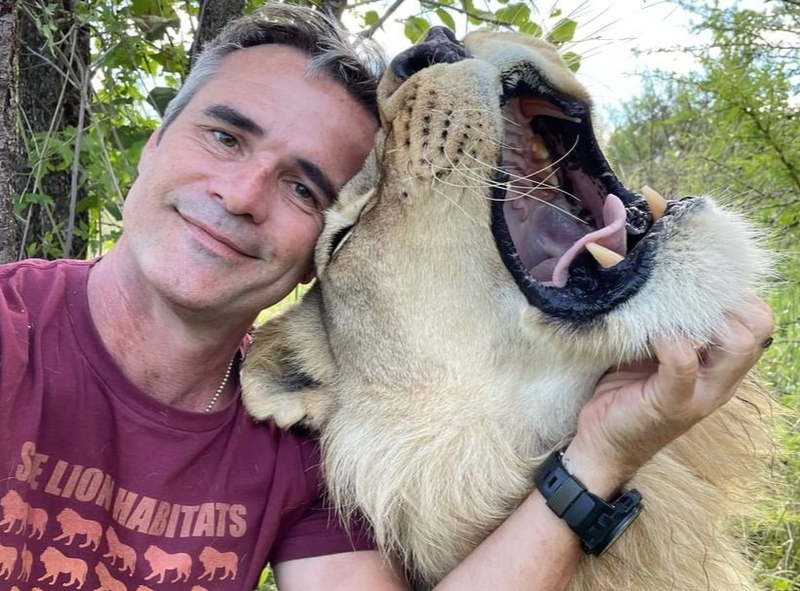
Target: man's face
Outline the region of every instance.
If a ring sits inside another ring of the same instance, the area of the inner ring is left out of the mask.
[[[323,222],[323,211],[346,181],[357,173],[371,146],[377,123],[339,84],[326,78],[306,78],[307,58],[295,48],[279,45],[265,45],[235,51],[224,58],[215,77],[206,82],[157,142],[153,135],[142,154],[138,177],[124,205],[125,231],[118,247],[128,250],[145,283],[177,305],[196,311],[254,312],[281,299],[298,283],[313,276],[312,251]]]

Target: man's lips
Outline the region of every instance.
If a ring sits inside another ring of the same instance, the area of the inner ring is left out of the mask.
[[[200,239],[205,239],[210,238],[240,255],[252,258],[258,258],[257,251],[255,248],[251,248],[234,240],[227,236],[221,234],[212,227],[202,221],[188,216],[182,213],[178,213],[181,217],[189,226],[195,232],[200,234]]]

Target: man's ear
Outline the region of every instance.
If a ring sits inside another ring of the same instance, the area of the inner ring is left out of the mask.
[[[157,147],[161,137],[162,129],[158,128],[151,134],[142,150],[137,168],[138,172],[141,173],[143,168],[148,164],[150,157]]]

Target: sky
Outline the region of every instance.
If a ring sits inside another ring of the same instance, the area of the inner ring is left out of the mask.
[[[673,71],[686,71],[694,65],[689,57],[676,52],[664,53],[646,53],[655,50],[691,43],[693,39],[689,29],[692,17],[673,4],[662,0],[546,0],[534,2],[540,14],[547,15],[554,6],[578,22],[574,45],[568,48],[582,55],[582,64],[578,74],[582,83],[588,87],[599,110],[613,109],[623,101],[636,95],[641,86],[639,71],[657,68]],[[376,37],[392,56],[409,45],[404,38],[399,20],[415,11],[415,5],[408,1],[386,24],[385,29]]]

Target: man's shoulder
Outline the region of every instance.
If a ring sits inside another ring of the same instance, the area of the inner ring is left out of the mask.
[[[48,261],[37,259],[28,259],[15,263],[0,265],[0,334],[0,342],[10,343],[12,335],[17,335],[23,344],[29,340],[31,331],[40,330],[50,322],[63,323],[63,316],[67,311],[67,304],[72,303],[74,307],[85,307],[85,294],[89,269],[93,263],[89,261],[67,260]]]
[[[0,279],[3,287],[12,287],[16,289],[33,289],[44,283],[51,283],[60,277],[65,279],[70,277],[87,275],[90,268],[95,261],[64,259],[51,260],[37,259],[27,259],[20,261],[0,265]]]
[[[82,290],[85,286],[89,271],[95,261],[64,259],[53,260],[33,259],[26,259],[22,261],[0,265],[0,292],[5,299],[24,296],[37,298],[47,294],[52,295],[58,292],[59,288],[69,286],[74,290],[78,289]]]

